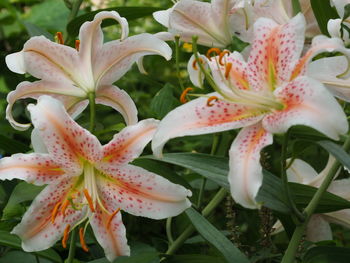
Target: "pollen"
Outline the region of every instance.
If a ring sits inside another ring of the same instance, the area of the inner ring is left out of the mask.
[[[119,208],[115,210],[109,217],[107,221],[107,225],[106,228],[109,229],[110,227],[111,222],[116,214],[120,211],[120,208]]]
[[[223,66],[225,65],[222,60],[223,60],[223,58],[227,53],[229,56],[230,52],[227,50],[225,50],[221,52],[219,56],[219,64]]]
[[[65,229],[63,234],[62,243],[63,248],[66,248],[67,246],[67,241],[69,236],[70,226],[69,224],[68,224]]]
[[[198,70],[197,65],[197,59],[194,59],[193,63],[192,64],[193,69]],[[204,63],[203,59],[200,58],[198,59],[199,63],[203,64]]]
[[[206,56],[210,61],[211,58],[211,56],[214,52],[217,56],[218,55],[221,53],[221,50],[218,48],[211,48],[207,51]]]
[[[81,246],[84,251],[87,252],[89,251],[89,248],[88,248],[84,239],[84,230],[81,226],[79,229],[79,237]]]
[[[213,101],[214,102],[218,101],[218,98],[216,96],[213,96],[209,97],[207,101],[207,105],[208,107],[212,107],[214,105]]]
[[[55,36],[55,41],[58,43],[63,45],[64,43],[63,35],[62,32],[57,32]]]
[[[55,206],[53,210],[52,209],[51,218],[51,222],[54,223],[56,217],[60,206],[61,206],[61,202],[58,202]]]
[[[226,62],[225,71],[225,78],[228,79],[230,71],[231,71],[232,67],[232,63],[228,62],[227,64]]]
[[[187,102],[186,96],[188,93],[189,92],[193,90],[193,88],[189,87],[185,89],[182,93],[180,97],[180,102],[183,104]]]
[[[80,40],[75,40],[75,47],[77,51],[79,51],[80,45]]]
[[[91,212],[95,212],[95,210],[92,199],[90,195],[91,194],[89,194],[87,189],[84,189],[83,192],[90,208]]]

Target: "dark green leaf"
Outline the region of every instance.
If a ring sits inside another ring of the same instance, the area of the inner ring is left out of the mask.
[[[30,149],[27,145],[10,138],[8,138],[2,135],[0,135],[0,149],[5,151],[6,153],[11,154],[22,152],[26,152]]]
[[[347,19],[350,15],[350,4],[346,4],[344,7],[344,13],[343,20]]]
[[[173,89],[172,85],[167,83],[163,88],[159,90],[152,100],[150,106],[152,111],[156,114],[156,118],[161,119],[169,112],[174,108],[177,100],[176,99],[173,94]]]
[[[320,247],[315,247],[310,249],[306,254],[303,259],[303,263],[348,263],[350,258],[350,248],[339,247],[325,246],[318,246]]]
[[[322,33],[329,36],[327,28],[327,24],[329,20],[330,19],[334,19],[339,17],[336,11],[332,8],[330,4],[330,0],[310,0],[313,11],[319,26]]]
[[[331,154],[343,165],[347,168],[350,169],[350,157],[348,153],[344,151],[344,150],[342,147],[335,143],[330,141],[319,141],[317,143]]]
[[[78,35],[80,27],[84,22],[93,20],[94,17],[98,12],[103,11],[113,11],[111,10],[117,11],[120,15],[121,16],[125,18],[129,21],[135,19],[151,15],[153,12],[161,10],[160,8],[152,7],[145,7],[138,6],[134,7],[114,7],[105,9],[101,9],[96,11],[90,12],[86,14],[79,16],[72,20],[67,26],[67,31],[70,36],[74,37]],[[107,20],[101,25],[103,26],[107,26],[111,25],[116,22],[112,20]]]
[[[164,263],[215,263],[225,263],[225,261],[220,258],[211,256],[203,255],[190,254],[188,255],[175,255],[170,257],[165,260],[164,259]]]
[[[29,22],[24,21],[23,24],[25,27],[28,33],[31,37],[35,36],[39,36],[42,35],[51,40],[52,41],[54,41],[54,38],[50,33],[43,29]]]
[[[193,225],[202,236],[216,248],[218,249],[229,263],[248,263],[249,261],[247,257],[237,248],[233,244],[230,240],[229,240],[217,229],[208,221],[202,215],[192,208],[190,208],[185,211],[187,215],[191,221]]]

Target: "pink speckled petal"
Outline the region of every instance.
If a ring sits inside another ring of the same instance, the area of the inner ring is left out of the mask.
[[[154,219],[163,219],[169,217],[178,215],[186,209],[191,206],[191,202],[186,197],[193,195],[190,191],[179,185],[172,183],[166,179],[158,175],[136,166],[130,165],[118,166],[110,166],[102,171],[115,180],[98,180],[99,190],[103,199],[106,203],[110,203],[133,215],[146,217]]]
[[[105,255],[107,259],[111,262],[119,256],[130,256],[130,249],[127,243],[125,226],[123,224],[120,210],[115,216],[114,216],[108,228],[107,226],[110,215],[108,214],[98,205],[96,208],[96,212],[91,215],[90,219],[90,223],[93,230],[95,236],[98,242],[104,250]],[[111,203],[103,203],[104,207],[110,212],[108,213],[112,213],[119,207],[114,207]]]
[[[83,91],[70,84],[63,84],[58,82],[46,81],[37,81],[32,83],[25,81],[19,84],[16,88],[16,90],[12,91],[8,94],[7,99],[8,105],[6,109],[6,118],[15,129],[21,130],[25,130],[30,127],[30,124],[22,124],[15,121],[12,115],[12,108],[15,102],[20,99],[30,98],[37,99],[39,96],[47,94],[47,95],[60,96],[59,98],[70,97],[70,100],[80,100],[87,96]]]
[[[160,123],[157,131],[152,141],[152,147],[153,151],[156,156],[161,156],[163,146],[169,139],[189,135],[197,135],[218,132],[243,127],[258,122],[262,117],[262,113],[256,110],[240,105],[219,100],[213,103],[211,107],[207,106],[207,97],[201,97],[178,107],[166,115]],[[208,97],[211,96],[221,97],[216,93],[207,94]]]
[[[101,153],[102,147],[97,138],[88,131],[84,129],[80,126],[68,115],[63,106],[58,100],[48,96],[39,97],[37,105],[30,104],[28,107],[34,127],[38,129],[49,152],[55,161],[65,169],[70,168],[74,173],[80,171],[82,163],[81,162],[81,157],[93,162],[97,160],[101,157]]]
[[[332,240],[332,231],[329,224],[321,214],[314,214],[316,215],[312,215],[306,229],[306,240],[314,242],[319,242],[325,240]]]
[[[56,203],[64,200],[76,181],[77,180],[65,177],[61,179],[58,183],[48,185],[35,199],[23,217],[21,223],[16,226],[11,232],[19,236],[22,240],[22,249],[29,252],[34,251],[38,251],[46,249],[54,245],[62,236],[64,230],[68,224],[72,227],[85,216],[87,210],[85,208],[81,210],[74,210],[69,205],[65,212],[65,217],[59,211],[53,224],[51,220],[51,215]]]
[[[273,140],[272,134],[266,131],[259,121],[259,123],[253,125],[242,129],[237,136],[231,146],[229,153],[230,159],[229,164],[230,168],[228,177],[233,198],[237,203],[247,208],[253,209],[261,207],[256,201],[255,198],[261,185],[263,179],[262,168],[260,164],[260,151],[266,146],[272,144]]]
[[[134,102],[128,94],[124,91],[115,86],[102,86],[97,89],[96,94],[96,103],[106,105],[111,107],[121,113],[124,118],[127,125],[132,125],[136,124],[138,119],[137,116],[137,109]]]
[[[348,123],[345,115],[342,109],[336,100],[324,86],[320,82],[304,76],[298,78],[275,90],[274,94],[277,99],[284,103],[285,107],[284,109],[267,115],[263,120],[263,125],[265,129],[272,133],[285,133],[292,125],[303,125],[311,127],[323,133],[333,139],[338,139],[340,134],[345,134],[348,129]]]
[[[158,125],[159,121],[152,119],[148,119],[141,121],[134,125],[128,126],[118,133],[114,137],[109,143],[103,146],[103,157],[101,162],[96,163],[96,167],[108,167],[114,165],[126,164],[134,159],[139,156],[142,152],[145,146],[149,143],[153,136]]]
[[[57,180],[62,177],[66,172],[47,154],[32,153],[30,154],[15,154],[10,157],[7,157],[0,159],[0,180],[5,180],[20,179],[33,184],[40,185],[51,183]]]
[[[273,90],[286,81],[290,80],[291,72],[298,60],[302,51],[304,42],[305,20],[303,16],[299,14],[292,19],[287,23],[283,25],[278,25],[272,20],[265,18],[261,18],[254,24],[254,39],[251,52],[248,59],[249,77],[249,82],[256,90]]]
[[[144,33],[130,37],[122,41],[116,40],[105,43],[101,49],[99,49],[93,62],[93,66],[94,78],[99,85],[110,85],[116,81],[130,69],[133,63],[137,61],[140,57],[157,54],[162,56],[168,60],[171,58],[172,50],[166,43],[153,35]]]

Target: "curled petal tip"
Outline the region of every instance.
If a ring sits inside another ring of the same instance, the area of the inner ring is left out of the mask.
[[[11,71],[20,74],[22,74],[26,73],[25,65],[24,61],[23,52],[21,51],[22,52],[18,52],[10,54],[5,57],[5,61],[7,66]]]

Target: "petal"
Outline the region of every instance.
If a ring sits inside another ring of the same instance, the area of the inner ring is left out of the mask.
[[[46,94],[56,96],[60,98],[64,101],[63,97],[69,97],[75,101],[79,101],[87,96],[81,89],[69,84],[65,84],[57,82],[45,81],[37,81],[32,83],[26,81],[20,83],[16,88],[16,90],[12,91],[8,94],[7,99],[8,105],[6,109],[6,118],[15,129],[21,130],[25,130],[29,128],[31,124],[22,124],[15,121],[12,115],[12,108],[15,102],[20,99],[31,98],[36,99],[40,96]],[[67,98],[64,100],[68,100]]]
[[[122,41],[112,41],[105,43],[101,49],[99,49],[93,62],[94,77],[97,83],[102,86],[105,85],[109,85],[116,81],[130,69],[133,63],[137,61],[141,56],[159,54],[168,60],[171,58],[172,50],[166,43],[153,35],[144,33],[130,37]]]
[[[328,222],[324,219],[323,215],[320,215],[316,214],[311,216],[310,220],[308,223],[306,231],[306,240],[314,242],[317,242],[325,240],[332,240],[332,231]]]
[[[282,83],[289,80],[292,69],[297,62],[302,51],[304,42],[305,22],[303,15],[299,14],[292,19],[286,24],[279,26],[272,20],[265,18],[260,18],[254,25],[254,39],[251,52],[248,59],[249,77],[249,83],[258,90],[273,90]]]
[[[226,102],[219,99],[211,107],[207,106],[207,97],[201,97],[178,107],[166,115],[160,123],[156,133],[152,141],[152,147],[153,151],[156,156],[161,156],[162,149],[164,145],[169,139],[189,135],[197,135],[218,132],[243,127],[255,123],[261,119],[261,113],[250,108],[236,104]],[[216,93],[209,94],[207,96],[212,96],[221,97]]]
[[[254,11],[255,15],[257,18],[264,17],[269,18],[281,25],[286,23],[290,20],[293,15],[293,11],[291,1],[287,0],[278,1],[272,0],[258,0],[254,1]]]
[[[260,122],[256,124],[242,129],[237,136],[231,146],[229,153],[230,158],[229,165],[230,166],[228,179],[230,184],[232,197],[238,204],[251,209],[259,208],[261,206],[254,200],[262,183],[263,176],[262,173],[262,168],[260,164],[260,151],[266,146],[272,144],[273,140],[272,134],[268,133],[262,126]]]
[[[113,206],[118,207],[127,212],[136,216],[142,216],[154,219],[162,219],[178,215],[186,209],[191,206],[191,202],[186,198],[192,195],[191,191],[186,189],[180,185],[175,184],[160,176],[137,166],[128,165],[122,166],[111,166],[101,172],[111,177],[107,179],[98,180],[100,194],[105,202],[113,204]]]
[[[347,200],[350,200],[350,193],[349,189],[350,185],[350,178],[345,178],[347,179],[334,180],[331,184],[327,190],[328,191],[341,197]]]
[[[173,11],[173,7],[166,10],[164,10],[158,11],[153,13],[153,18],[159,23],[164,26],[168,28],[169,26],[169,17],[172,11]]]
[[[208,70],[207,59],[204,55],[200,55],[199,57],[200,62],[194,61],[196,60],[194,55],[192,55],[187,65],[187,70],[191,81],[194,86],[201,88],[203,88],[204,75],[199,66],[198,63],[202,63],[203,67]]]
[[[133,101],[129,95],[124,91],[115,86],[100,86],[96,92],[96,100],[95,98],[96,103],[106,105],[111,107],[121,113],[124,118],[127,125],[133,125],[137,123],[137,109]]]
[[[341,19],[342,18],[344,17],[344,10],[345,6],[350,2],[347,0],[333,0],[330,2],[332,2],[336,9]]]
[[[10,157],[5,157],[0,160],[0,180],[6,180],[19,179],[31,183],[38,185],[42,185],[50,183],[57,180],[63,176],[65,172],[52,158],[52,157],[46,154],[34,153],[29,154],[15,154]]]
[[[81,169],[81,157],[93,162],[100,159],[102,147],[96,137],[80,126],[68,115],[63,106],[58,100],[48,96],[41,96],[38,100],[37,106],[32,104],[28,106],[34,127],[38,129],[49,152],[52,155],[56,162],[66,169],[71,169],[72,173],[79,173]]]
[[[141,154],[145,146],[149,143],[153,136],[158,125],[158,121],[153,119],[147,119],[142,121],[141,121],[134,125],[125,127],[122,131],[115,135],[113,139],[107,144],[103,146],[103,157],[101,162],[95,164],[98,166],[106,166],[108,167],[112,165],[124,164],[130,162]]]
[[[348,129],[348,123],[345,115],[339,104],[323,85],[317,81],[307,77],[299,77],[284,86],[276,89],[274,93],[275,97],[285,104],[285,109],[267,115],[263,120],[263,125],[265,129],[272,133],[285,133],[292,125],[305,125],[313,128],[323,133],[329,137],[337,140],[340,134],[345,134]]]
[[[10,54],[5,57],[5,61],[8,68],[13,72],[20,74],[24,74],[26,73],[26,69],[24,60],[24,56],[23,51],[19,52],[18,52]]]
[[[340,29],[341,31],[341,26],[342,20],[340,19],[330,19],[327,24],[327,29],[329,34],[332,38],[334,37],[341,38],[341,34]]]
[[[57,203],[64,200],[76,181],[65,177],[56,183],[48,185],[35,199],[23,217],[21,223],[16,226],[11,232],[19,236],[22,240],[22,249],[28,252],[43,250],[53,246],[62,236],[65,228],[68,224],[72,227],[84,217],[86,213],[86,209],[78,210],[74,210],[69,206],[65,212],[65,218],[60,211],[52,224],[51,217],[53,210]]]
[[[110,215],[105,212],[98,204],[95,211],[90,218],[90,223],[93,230],[95,236],[98,242],[104,250],[105,255],[107,259],[111,262],[118,256],[130,256],[130,249],[127,243],[126,234],[126,230],[124,225],[122,221],[121,212],[119,212],[115,215],[110,223],[110,225],[108,228],[108,222]],[[108,203],[104,203],[104,207],[111,213],[117,209]]]
[[[34,150],[35,153],[48,153],[47,147],[46,146],[40,135],[40,134],[39,130],[34,128],[32,131],[31,136],[31,140],[32,146]]]
[[[314,168],[304,161],[296,158],[287,170],[288,181],[297,183],[310,185],[310,181],[311,183],[318,175],[318,174],[314,169]]]
[[[323,214],[324,217],[328,222],[338,224],[348,228],[350,228],[350,209],[346,209],[342,210],[329,213]]]

